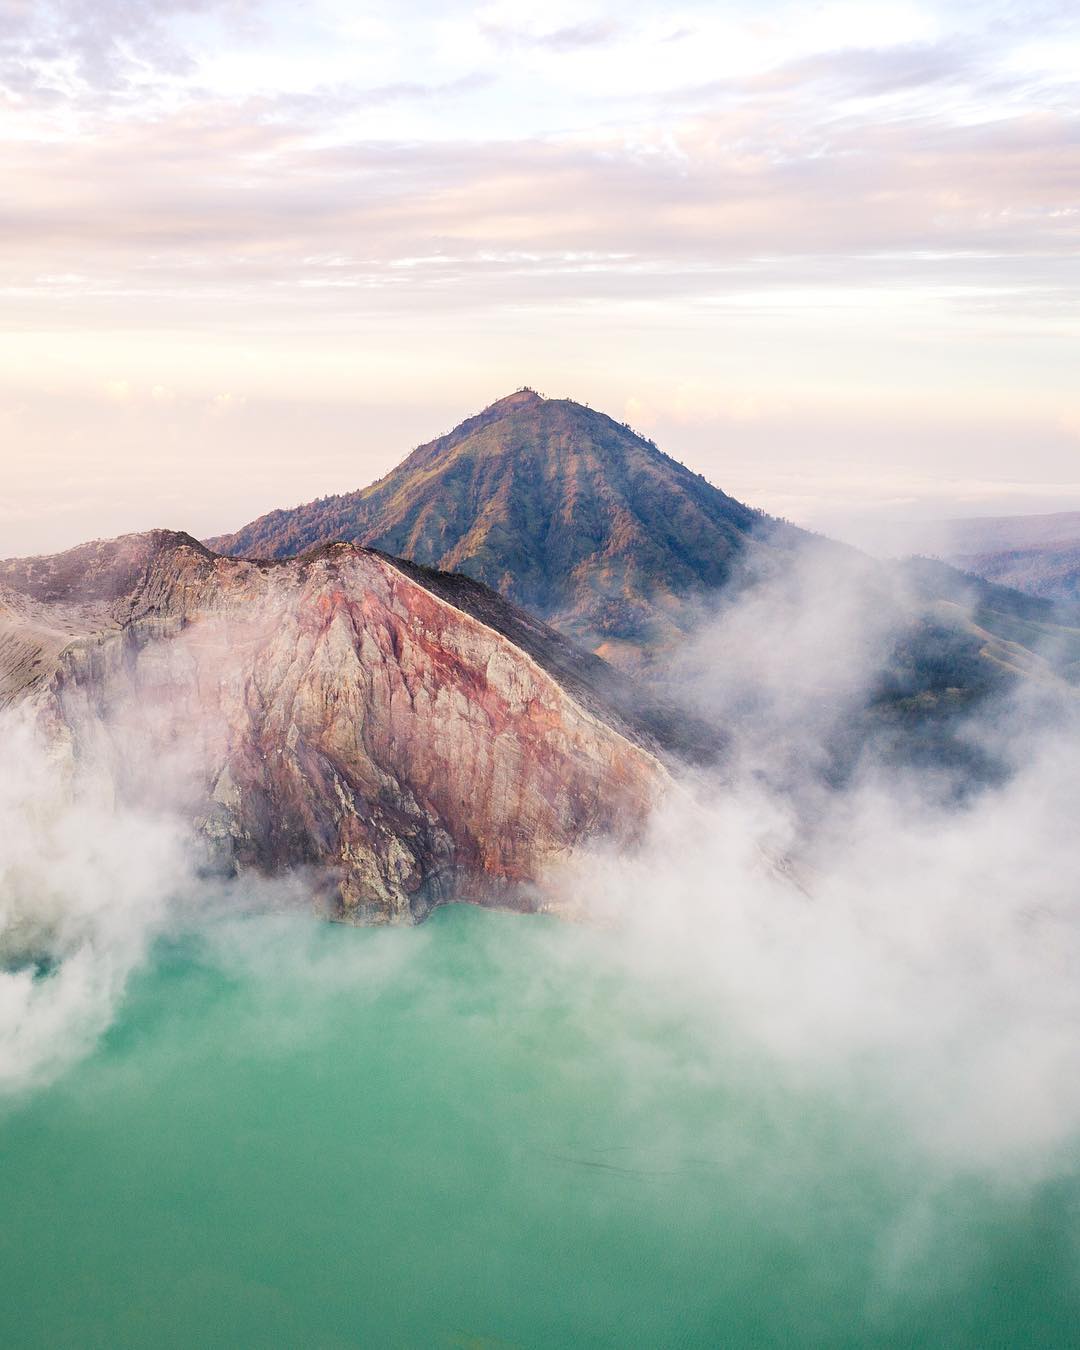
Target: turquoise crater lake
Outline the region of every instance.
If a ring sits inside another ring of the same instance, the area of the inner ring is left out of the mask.
[[[819,1086],[793,1085],[737,1045],[703,1052],[701,1029],[602,960],[604,937],[550,921],[453,906],[416,931],[354,930],[281,915],[220,921],[158,945],[97,1050],[51,1086],[0,1106],[0,1342],[9,1347],[361,1347],[1070,1346],[1080,1325],[1080,1188],[1075,1171],[1025,1183],[932,1168]]]

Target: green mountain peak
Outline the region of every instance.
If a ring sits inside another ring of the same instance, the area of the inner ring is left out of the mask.
[[[628,664],[678,638],[692,623],[700,596],[725,584],[736,570],[809,537],[733,499],[617,420],[569,399],[548,399],[525,387],[502,398],[444,435],[417,448],[396,468],[369,488],[263,516],[234,534],[208,541],[218,551],[258,557],[283,558],[332,539],[351,540],[421,564],[466,573],[548,620],[584,645]]]

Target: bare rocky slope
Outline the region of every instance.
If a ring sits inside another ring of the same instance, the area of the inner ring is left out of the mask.
[[[427,571],[350,544],[334,544],[281,564],[222,558],[187,535],[157,531],[84,546],[58,556],[0,562],[0,707],[23,707],[35,718],[76,774],[87,765],[117,793],[186,812],[221,866],[273,873],[311,866],[329,913],[369,921],[415,921],[448,897],[529,907],[544,903],[536,887],[549,865],[589,836],[632,840],[670,779],[662,763],[665,721],[639,709],[629,683],[478,584]]]
[[[446,435],[418,448],[387,476],[365,489],[269,513],[234,533],[206,541],[217,552],[257,558],[283,558],[329,540],[350,540],[422,564],[467,574],[539,616],[582,645],[630,668],[671,647],[699,618],[699,602],[744,571],[766,571],[815,537],[734,500],[618,421],[570,400],[547,399],[522,389],[487,408]]]

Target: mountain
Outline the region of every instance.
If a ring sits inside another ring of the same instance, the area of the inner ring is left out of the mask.
[[[213,861],[227,870],[255,868],[268,874],[311,867],[332,916],[373,921],[415,921],[448,897],[533,907],[544,903],[544,869],[584,839],[602,833],[629,842],[670,780],[662,761],[664,726],[638,709],[630,682],[474,581],[438,574],[350,544],[334,544],[279,563],[223,558],[185,534],[155,531],[80,547],[60,555],[0,562],[0,707],[31,714],[76,781],[87,774],[121,798],[180,812],[192,820]]]
[[[685,637],[718,602],[765,580],[780,591],[803,575],[817,579],[814,603],[845,605],[861,594],[869,631],[890,614],[889,632],[869,662],[871,691],[867,708],[838,731],[828,778],[839,782],[868,750],[893,762],[964,763],[965,718],[1021,676],[1051,687],[1080,683],[1076,619],[1059,612],[1023,613],[1023,596],[1010,600],[941,564],[876,562],[857,551],[776,521],[726,495],[611,418],[576,403],[520,390],[416,451],[386,477],[367,489],[262,517],[235,534],[208,541],[220,552],[252,557],[286,557],[322,539],[342,538],[473,576],[620,665],[647,669],[657,685],[673,686]],[[666,719],[684,743],[714,748],[738,730],[728,724],[703,737],[683,713]],[[985,779],[984,765],[974,766],[971,777]]]
[[[951,556],[956,565],[979,576],[1047,599],[1080,602],[1080,543],[1072,545]]]
[[[392,472],[368,488],[264,515],[235,533],[206,541],[216,552],[254,558],[282,559],[329,540],[347,540],[434,567],[465,573],[539,616],[583,645],[628,666],[675,639],[695,623],[700,599],[740,574],[765,571],[813,537],[736,501],[612,418],[572,401],[546,399],[527,388],[500,400],[444,436],[419,447]]]
[[[1080,546],[1080,512],[1071,511],[1045,514],[1030,514],[999,517],[981,517],[951,520],[944,523],[948,533],[950,553],[958,555],[1012,550]]]
[[[949,558],[957,566],[986,579],[1050,600],[1080,602],[1080,511],[988,519],[952,523]]]
[[[963,628],[980,639],[982,658],[1012,674],[1062,680],[1080,686],[1080,605],[1033,596],[1011,587],[999,585],[935,559],[914,556],[899,564],[900,571],[911,587],[914,597],[928,607],[962,616]]]
[[[921,551],[934,554],[964,571],[999,584],[1051,601],[1080,602],[1080,511],[948,520],[913,531],[911,543]]]

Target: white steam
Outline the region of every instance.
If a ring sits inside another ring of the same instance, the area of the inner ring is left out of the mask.
[[[705,1049],[726,1056],[734,1039],[801,1082],[814,1082],[881,1116],[881,1127],[955,1165],[1041,1167],[1080,1131],[1080,752],[1075,695],[1059,687],[1049,703],[1028,688],[989,700],[959,734],[964,745],[1011,767],[1010,777],[967,797],[949,797],[935,768],[900,768],[870,746],[842,789],[822,787],[829,738],[862,708],[909,599],[875,570],[861,573],[819,557],[797,574],[760,589],[703,629],[683,664],[685,691],[696,708],[712,708],[733,732],[732,758],[722,783],[705,781],[668,801],[633,857],[601,848],[573,859],[556,880],[569,902],[588,897],[586,912],[610,925],[611,953],[626,975],[690,1019]]]
[[[993,700],[957,734],[960,746],[1008,766],[1010,776],[967,797],[942,790],[950,775],[931,766],[898,768],[871,737],[840,788],[833,779],[834,742],[856,724],[912,602],[885,572],[823,552],[789,575],[760,586],[706,625],[682,661],[677,677],[687,703],[730,728],[734,745],[722,772],[682,787],[655,816],[643,847],[631,856],[598,847],[569,860],[553,883],[569,904],[604,922],[603,931],[579,936],[567,927],[548,950],[602,947],[605,979],[612,971],[693,1025],[698,1042],[719,1064],[733,1047],[880,1116],[881,1127],[954,1165],[1042,1167],[1080,1131],[1080,760],[1076,695],[1061,685],[1046,699],[1035,686]],[[113,1018],[132,974],[178,909],[222,908],[190,864],[190,813],[117,806],[103,779],[76,782],[21,723],[8,719],[0,743],[0,1092],[46,1081],[92,1046]],[[326,967],[297,951],[271,981],[274,989],[374,978],[368,967]],[[239,960],[264,969],[268,953],[246,948],[241,926],[229,929]],[[953,606],[938,617],[962,630],[966,619]]]
[[[27,720],[8,714],[0,725],[0,1093],[47,1081],[91,1048],[110,1023],[128,981],[167,916],[170,889],[180,889],[190,876],[183,832],[177,820],[117,806],[106,779],[76,778],[60,753],[50,753]]]

